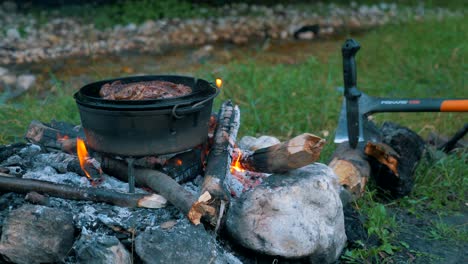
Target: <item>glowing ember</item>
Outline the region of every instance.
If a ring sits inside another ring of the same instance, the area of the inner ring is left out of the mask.
[[[223,83],[222,79],[218,78],[216,78],[216,86],[219,88],[221,88]]]
[[[240,162],[240,160],[242,156],[242,152],[239,150],[237,150],[237,156],[232,163],[230,169],[231,173],[238,172],[244,172],[245,170],[242,166]]]
[[[60,143],[61,142],[69,139],[69,136],[67,135],[62,136],[61,134],[57,134],[57,139]]]
[[[176,165],[179,166],[181,166],[183,163],[181,159],[177,159],[176,161]]]
[[[83,140],[79,138],[77,138],[77,153],[79,160],[80,166],[83,171],[89,179],[92,179],[89,173],[86,169],[85,166],[89,157],[88,150],[87,152],[86,146]]]

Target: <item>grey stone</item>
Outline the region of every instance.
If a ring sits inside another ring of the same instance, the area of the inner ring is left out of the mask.
[[[202,225],[195,226],[184,219],[178,222],[173,228],[164,230],[160,228],[154,229],[148,229],[136,237],[135,248],[138,255],[145,263],[192,263],[196,264],[201,263],[210,263],[220,256],[221,254],[217,248],[215,242],[214,237],[208,234]]]
[[[76,242],[76,246],[77,258],[79,263],[100,264],[128,264],[132,263],[131,255],[120,241],[116,237],[112,236],[97,236],[94,234],[92,235],[83,235],[80,240]]]
[[[276,144],[280,143],[279,139],[275,138],[276,137],[268,136],[265,135],[258,138],[257,138],[250,136],[246,136],[242,137],[240,141],[238,142],[239,148],[243,149],[244,150],[249,150],[253,151],[257,149],[269,147]]]
[[[16,86],[17,90],[23,91],[27,91],[28,90],[34,85],[36,81],[36,77],[34,75],[28,74],[19,75],[16,81]]]
[[[340,188],[336,176],[328,166],[316,163],[284,174],[274,174],[267,178],[262,184],[251,190],[246,192],[238,199],[233,201],[227,215],[226,228],[229,235],[244,247],[266,254],[294,258],[310,257],[311,263],[333,262],[338,258],[346,242],[342,204],[339,195]]]
[[[35,205],[31,205],[27,204],[11,212],[2,228],[2,234],[0,244],[0,253],[10,261],[17,263],[46,263],[62,261],[69,252],[73,244],[74,238],[73,216],[68,212],[58,209]]]
[[[6,33],[7,38],[14,39],[19,39],[21,37],[19,31],[15,28],[9,28]]]
[[[0,77],[1,77],[9,72],[10,71],[6,68],[2,67],[0,67]]]
[[[15,84],[17,80],[16,75],[10,73],[6,73],[1,76],[0,77],[0,82],[4,83],[6,85],[11,86]]]

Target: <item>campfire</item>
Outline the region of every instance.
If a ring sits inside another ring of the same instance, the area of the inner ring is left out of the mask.
[[[17,208],[5,220],[0,246],[0,254],[12,262],[76,262],[213,263],[252,263],[260,258],[268,262],[282,260],[317,263],[336,261],[345,245],[346,237],[343,213],[343,203],[360,196],[370,175],[377,171],[381,181],[388,183],[400,194],[409,192],[401,182],[411,176],[424,148],[424,143],[416,133],[389,122],[380,128],[368,120],[364,127],[380,135],[379,139],[360,143],[359,126],[352,136],[353,142],[339,144],[328,165],[317,163],[326,140],[310,133],[304,133],[283,142],[269,136],[237,138],[241,118],[239,106],[228,100],[222,103],[217,113],[212,113],[212,104],[224,81],[218,78],[212,83],[201,79],[183,76],[156,75],[120,78],[88,84],[75,94],[82,121],[80,125],[54,121],[48,124],[33,120],[24,136],[30,143],[10,145],[0,148],[1,191],[28,194],[24,197],[11,196],[11,204],[30,202]],[[122,101],[99,98],[99,88],[127,89],[126,83],[139,88],[138,98],[162,93],[164,97],[130,101],[131,93],[123,93]],[[170,86],[185,92],[174,96],[166,93],[168,82],[178,83]],[[143,84],[151,85],[155,90],[141,89]],[[349,97],[350,105],[358,99]],[[341,114],[360,120],[346,112]],[[52,240],[55,246],[48,248]]]

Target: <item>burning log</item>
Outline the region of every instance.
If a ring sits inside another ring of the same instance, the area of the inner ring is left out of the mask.
[[[206,203],[208,199],[198,199],[192,194],[186,190],[173,179],[167,175],[159,171],[139,168],[135,168],[134,172],[136,184],[142,186],[148,187],[157,192],[168,200],[172,204],[187,216],[192,223],[199,224],[201,219],[203,218],[212,225],[216,224],[217,220],[215,213],[215,209]],[[106,172],[122,180],[126,181],[128,176],[127,173],[127,166],[125,162],[105,157],[101,157],[101,163],[102,169]]]
[[[338,145],[335,151],[332,155],[332,158],[329,166],[339,178],[339,183],[352,193],[356,197],[360,197],[363,193],[365,189],[365,186],[370,175],[371,169],[366,157],[360,148],[351,149],[347,141]]]
[[[27,193],[31,192],[44,193],[56,197],[74,200],[83,200],[108,203],[120,206],[127,207],[159,208],[164,207],[166,203],[166,199],[159,195],[155,194],[129,194],[116,192],[98,188],[89,188],[75,187],[62,184],[51,183],[43,181],[10,177],[6,177],[0,176],[0,191],[6,192]]]
[[[308,165],[318,160],[321,151],[325,143],[325,140],[312,134],[305,133],[294,138],[282,143],[265,148],[259,149],[249,153],[244,153],[239,160],[241,167],[251,171],[270,173],[282,173]]]
[[[37,120],[33,120],[30,124],[26,133],[25,138],[30,142],[41,146],[48,150],[57,151],[57,150],[69,153],[76,153],[76,137],[84,137],[83,132],[79,126],[74,126],[70,124],[62,122],[54,122],[50,124],[45,124]]]
[[[221,107],[218,115],[219,119],[216,131],[213,145],[207,159],[207,165],[205,171],[204,181],[201,190],[201,194],[207,192],[215,198],[222,200],[229,201],[230,193],[223,184],[225,176],[230,172],[230,167],[232,159],[233,146],[236,139],[238,130],[240,125],[240,112],[238,106],[234,106],[231,101],[225,101]]]

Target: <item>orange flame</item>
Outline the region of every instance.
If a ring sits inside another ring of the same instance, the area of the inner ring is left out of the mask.
[[[176,165],[179,166],[180,166],[184,163],[183,162],[181,159],[177,159],[176,161]]]
[[[242,153],[239,149],[237,152],[237,156],[235,160],[231,163],[231,167],[230,169],[231,173],[238,172],[244,172],[245,170],[242,166],[240,162],[240,160],[242,156]]]
[[[219,88],[221,88],[223,83],[223,80],[219,78],[216,78],[216,86]]]
[[[83,171],[88,178],[91,179],[92,179],[89,173],[86,169],[85,166],[89,157],[88,151],[87,151],[85,143],[82,139],[78,138],[77,139],[77,153],[79,160],[80,166]]]

